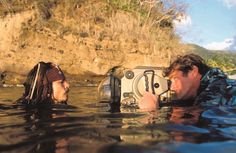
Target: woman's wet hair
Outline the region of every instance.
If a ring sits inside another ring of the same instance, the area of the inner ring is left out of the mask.
[[[202,75],[204,75],[210,68],[205,62],[203,58],[202,59],[199,55],[193,54],[189,54],[182,56],[178,56],[170,65],[170,66],[163,71],[163,76],[168,77],[174,70],[178,70],[183,72],[184,75],[187,75],[189,71],[191,71],[193,69],[193,65],[194,66],[198,67],[199,73]]]
[[[43,103],[48,103],[52,102],[51,96],[52,94],[52,82],[48,81],[47,74],[48,71],[52,69],[55,65],[49,62],[47,63],[43,62],[39,62],[38,64],[34,66],[32,70],[28,73],[26,81],[24,83],[25,90],[22,96],[22,97],[17,100],[18,103],[29,104],[33,104],[31,105]]]

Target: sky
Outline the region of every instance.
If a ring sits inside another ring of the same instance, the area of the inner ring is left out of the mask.
[[[213,50],[219,50],[236,51],[236,0],[176,0],[179,1],[184,2],[187,6],[185,13],[181,18],[180,22],[176,20],[175,25],[175,31],[181,38],[183,43],[191,43],[196,44],[205,48]]]

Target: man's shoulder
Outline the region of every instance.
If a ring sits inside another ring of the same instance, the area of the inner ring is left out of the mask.
[[[203,93],[201,92],[206,91],[204,92],[208,91],[217,90],[219,88],[223,88],[221,87],[226,86],[227,82],[226,80],[228,79],[227,75],[224,72],[217,68],[213,68],[211,69],[202,77],[199,90],[199,93]]]
[[[234,87],[236,88],[236,80],[234,79],[230,79],[227,74],[220,69],[218,68],[213,68],[209,70],[204,76],[201,81],[201,83],[206,84],[208,88],[209,87],[215,87],[220,86],[218,87],[226,86],[227,89],[231,89],[229,88]]]
[[[226,79],[228,78],[227,74],[222,71],[221,69],[217,68],[212,68],[202,77],[201,82],[202,83],[210,83],[216,80],[221,79]]]
[[[225,73],[219,69],[215,68],[207,72],[203,79],[201,81],[201,90],[196,100],[197,103],[200,103],[206,105],[228,105],[226,104],[236,105],[236,98],[235,100],[236,94],[236,80],[232,79],[229,79]]]

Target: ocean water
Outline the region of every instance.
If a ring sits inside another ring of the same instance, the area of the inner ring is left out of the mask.
[[[56,105],[39,108],[30,109],[13,104],[22,94],[24,88],[0,88],[0,152],[5,152],[30,153],[34,152],[57,153],[139,153],[206,153],[234,153],[236,149],[236,108],[230,107],[217,107],[205,109],[198,106],[188,107],[164,107],[152,112],[141,112],[137,110],[127,110],[110,107],[109,103],[99,102],[97,98],[97,87],[73,87],[70,91],[68,105]]]

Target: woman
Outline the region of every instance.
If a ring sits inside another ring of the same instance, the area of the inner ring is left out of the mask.
[[[38,104],[51,103],[66,103],[68,99],[69,85],[65,78],[64,74],[58,66],[54,64],[49,62],[47,63],[43,62],[39,62],[38,64],[34,66],[32,70],[28,73],[27,78],[24,84],[25,90],[22,97],[17,100],[17,103],[29,104],[34,105]]]

